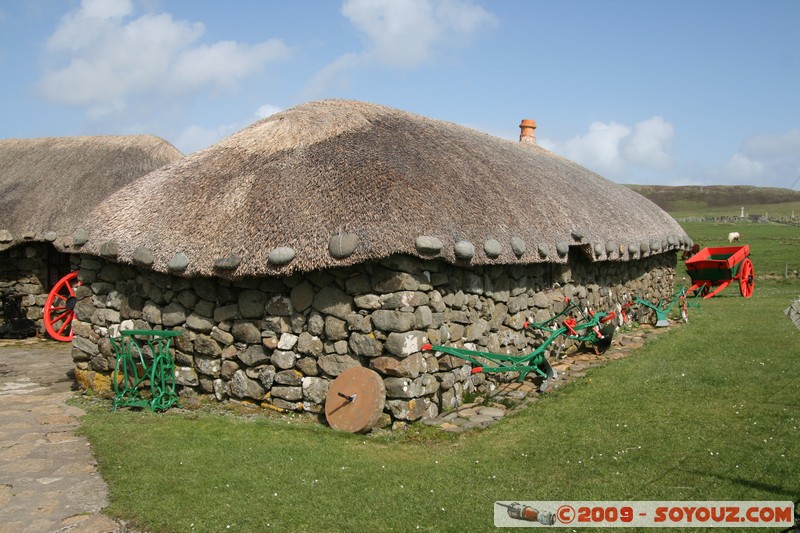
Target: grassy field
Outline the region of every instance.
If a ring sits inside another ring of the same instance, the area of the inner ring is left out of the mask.
[[[740,242],[732,245],[750,244],[751,258],[757,276],[778,276],[783,277],[787,270],[790,277],[796,277],[800,272],[800,227],[779,224],[751,223],[746,222],[735,224],[692,222],[683,222],[682,226],[692,239],[703,247],[731,246],[727,239],[728,234],[734,230],[741,234]]]
[[[746,202],[740,205],[726,206],[707,206],[702,201],[683,200],[673,201],[673,207],[669,212],[677,219],[699,217],[740,217],[742,207],[744,207],[745,216],[762,216],[772,220],[789,219],[794,215],[796,221],[800,221],[800,202],[788,202],[777,204],[755,204]]]
[[[590,371],[586,377],[547,394],[522,412],[484,430],[454,435],[417,424],[404,433],[363,436],[340,434],[302,417],[277,417],[174,411],[159,415],[128,411],[110,412],[108,402],[84,401],[83,433],[88,436],[110,490],[111,504],[106,511],[148,531],[492,531],[494,500],[796,500],[800,495],[800,403],[798,399],[800,333],[781,312],[800,295],[800,278],[757,279],[753,298],[745,300],[733,286],[694,312],[689,323],[662,334],[629,357]],[[755,224],[742,241],[752,244],[756,273],[783,269],[782,264],[797,248],[800,229]],[[725,228],[701,224],[686,227],[692,237],[705,245],[717,244]]]

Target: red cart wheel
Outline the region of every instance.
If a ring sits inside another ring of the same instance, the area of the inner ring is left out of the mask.
[[[81,284],[77,280],[78,272],[72,272],[59,280],[48,295],[44,309],[44,324],[47,332],[54,340],[69,342],[73,339],[74,335],[71,329],[71,323],[75,316],[74,309],[77,302],[74,287]]]
[[[746,258],[742,263],[739,276],[740,288],[740,292],[743,297],[747,298],[751,298],[754,288],[754,269],[750,259]]]

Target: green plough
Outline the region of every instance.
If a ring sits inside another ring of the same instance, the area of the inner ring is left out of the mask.
[[[561,337],[593,345],[597,354],[609,347],[615,327],[609,322],[615,318],[616,312],[584,312],[568,298],[566,308],[554,317],[542,322],[525,323],[525,329],[534,329],[547,332],[548,336],[540,346],[527,355],[516,356],[471,350],[464,348],[427,344],[422,346],[422,350],[439,352],[463,359],[473,365],[472,373],[518,372],[518,382],[523,381],[530,372],[543,380],[538,390],[545,391],[549,386],[550,381],[557,378],[557,374],[550,364],[545,354],[549,346]],[[564,318],[572,311],[577,311],[579,318]],[[560,326],[558,322],[563,318]]]
[[[680,312],[681,318],[684,322],[688,322],[688,307],[699,307],[700,303],[694,301],[690,302],[688,298],[688,290],[686,286],[682,286],[679,290],[674,293],[669,299],[662,298],[655,304],[643,299],[636,297],[633,302],[626,303],[626,308],[636,304],[640,305],[653,310],[656,316],[655,327],[669,327],[668,317],[677,304],[680,304]]]

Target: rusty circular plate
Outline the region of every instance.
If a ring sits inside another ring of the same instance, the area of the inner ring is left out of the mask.
[[[325,413],[327,421],[332,428],[353,433],[360,433],[368,430],[376,423],[382,414],[385,400],[385,387],[382,379],[378,373],[365,367],[352,367],[341,373],[332,383],[327,394],[325,406]]]

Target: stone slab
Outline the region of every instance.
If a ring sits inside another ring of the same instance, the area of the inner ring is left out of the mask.
[[[100,477],[88,441],[74,434],[83,411],[64,403],[76,395],[70,344],[30,339],[25,341],[0,341],[0,416],[1,440],[6,443],[0,458],[0,531],[40,532],[51,531],[110,532],[123,531],[123,526],[100,512],[108,503],[106,483]]]

